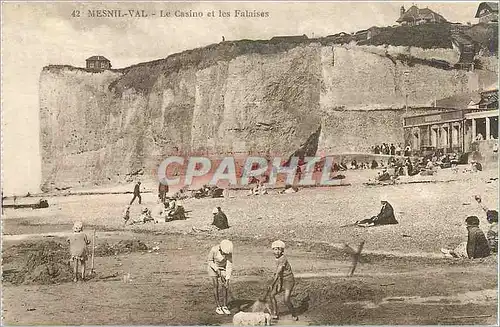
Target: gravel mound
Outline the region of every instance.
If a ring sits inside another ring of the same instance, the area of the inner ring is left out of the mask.
[[[297,299],[300,300],[305,298],[310,299],[310,305],[315,306],[315,307],[334,303],[340,303],[358,301],[377,301],[383,297],[380,291],[361,281],[357,280],[347,280],[337,281],[335,282],[327,279],[323,281],[316,281],[312,284],[308,283],[299,289],[297,289]]]
[[[15,284],[57,284],[71,281],[73,277],[72,268],[69,263],[70,257],[68,247],[70,246],[53,241],[43,241],[41,242],[35,242],[23,243],[12,247],[5,251],[4,255],[9,261],[13,260],[17,257],[21,258],[22,262],[20,269],[10,271],[4,275],[4,282]]]
[[[36,284],[40,285],[65,283],[73,281],[73,268],[70,263],[69,244],[52,241],[39,241],[37,242],[27,242],[12,246],[4,250],[3,255],[3,263],[12,265],[12,269],[4,269],[3,274],[3,282],[16,285],[27,284]],[[107,256],[149,250],[148,246],[139,240],[122,240],[117,243],[111,245],[106,242],[98,245],[95,250],[95,256]]]
[[[95,251],[95,256],[109,256],[134,252],[142,251],[146,251],[149,249],[146,244],[139,240],[120,240],[119,242],[111,245],[109,243],[105,242],[96,246]]]

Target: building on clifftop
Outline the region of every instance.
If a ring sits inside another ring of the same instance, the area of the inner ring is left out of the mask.
[[[109,60],[103,56],[97,55],[98,56],[93,56],[86,59],[86,69],[88,69],[94,71],[100,71],[108,69],[111,69],[111,64],[110,60]]]
[[[479,19],[479,23],[499,22],[498,21],[498,3],[496,2],[483,2],[479,4],[475,17]]]
[[[422,24],[433,23],[444,23],[448,21],[444,17],[428,8],[423,8],[421,9],[414,5],[407,10],[406,11],[403,5],[400,9],[400,18],[396,21],[402,25],[406,25],[413,26]]]

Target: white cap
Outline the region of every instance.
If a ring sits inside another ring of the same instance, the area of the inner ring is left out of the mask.
[[[284,249],[285,248],[285,244],[284,242],[280,240],[277,240],[272,243],[271,248],[280,248]]]
[[[225,239],[227,240],[222,240],[220,243],[220,248],[223,253],[227,254],[231,254],[233,251],[233,243],[229,240]]]
[[[82,231],[83,227],[83,223],[80,221],[78,221],[74,223],[73,230],[74,232],[78,232]]]
[[[214,208],[212,211],[213,215],[214,214],[218,213],[218,208]]]
[[[387,201],[387,196],[385,194],[381,194],[379,197],[380,201],[388,202]]]

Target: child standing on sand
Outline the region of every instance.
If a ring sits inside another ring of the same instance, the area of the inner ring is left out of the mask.
[[[219,244],[212,247],[208,256],[208,274],[212,280],[214,296],[217,304],[216,313],[220,315],[230,315],[231,313],[227,306],[228,298],[228,289],[232,271],[232,263],[233,243],[228,240],[222,240]],[[219,295],[219,281],[222,285],[223,296],[222,301],[222,306]]]
[[[122,218],[124,222],[124,227],[129,222],[130,218],[130,205],[127,205],[124,211],[123,210]]]
[[[70,248],[71,260],[74,266],[74,282],[78,282],[78,264],[81,268],[81,276],[82,280],[85,280],[85,265],[87,257],[87,246],[90,242],[87,237],[85,233],[83,233],[83,226],[82,222],[75,222],[73,229],[73,234],[69,237],[68,241],[70,244]]]
[[[296,316],[295,311],[290,299],[295,283],[294,276],[290,265],[284,254],[285,242],[278,240],[273,242],[271,246],[273,250],[276,259],[277,269],[272,282],[269,287],[271,300],[271,305],[273,313],[273,319],[279,319],[278,314],[278,308],[276,299],[276,295],[284,291],[284,301],[290,312],[293,320],[297,321],[298,317]]]

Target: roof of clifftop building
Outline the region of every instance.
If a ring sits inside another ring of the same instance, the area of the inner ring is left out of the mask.
[[[399,19],[398,18],[397,22],[410,21],[417,21],[423,19],[433,19],[437,22],[446,22],[446,19],[444,17],[428,8],[423,8],[421,9],[414,5],[407,10],[407,11],[403,13]]]
[[[87,60],[94,60],[103,61],[107,61],[109,62],[110,60],[103,56],[99,55],[95,56],[92,56],[86,59]]]
[[[479,4],[475,17],[475,18],[479,18],[479,15],[482,10],[487,8],[490,9],[491,12],[495,12],[498,13],[498,3],[496,2],[483,2]]]

